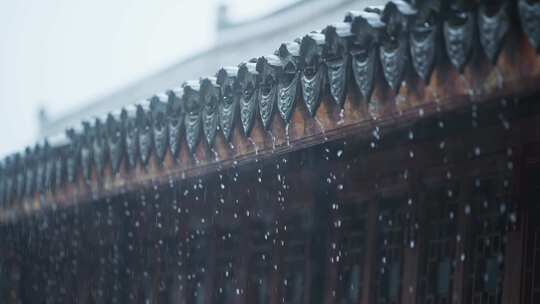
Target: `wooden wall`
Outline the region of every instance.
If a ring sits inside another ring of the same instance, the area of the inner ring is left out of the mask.
[[[375,127],[369,139],[352,134],[345,138],[242,166],[235,166],[201,177],[151,184],[147,187],[126,191],[100,202],[45,212],[16,223],[1,227],[1,265],[0,296],[7,303],[254,303],[268,304],[289,303],[360,303],[364,304],[461,303],[534,303],[538,297],[537,244],[537,212],[531,207],[538,194],[536,183],[540,136],[540,108],[537,95],[520,99],[500,100],[479,106],[471,105],[394,130]]]

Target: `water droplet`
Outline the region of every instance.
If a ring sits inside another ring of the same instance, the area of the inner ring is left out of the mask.
[[[515,224],[517,221],[517,216],[515,212],[511,212],[509,218],[511,223]]]
[[[505,203],[501,203],[499,207],[499,210],[501,214],[504,214],[505,213],[507,208]]]
[[[479,188],[481,184],[481,182],[479,178],[476,178],[475,181],[475,187]]]

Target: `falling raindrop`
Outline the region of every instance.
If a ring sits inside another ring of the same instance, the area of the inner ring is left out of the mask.
[[[214,160],[217,162],[219,162],[220,161],[219,154],[214,148],[212,148],[210,149],[214,156]]]
[[[317,116],[314,116],[314,119],[319,127],[319,128],[321,132],[324,137],[324,140],[325,142],[328,141],[328,138],[327,138],[324,126],[320,120],[319,120]]]
[[[477,146],[474,148],[474,152],[475,156],[480,156],[481,150],[480,151],[480,147]]]
[[[471,212],[471,206],[467,204],[465,207],[464,211],[466,215],[469,215]]]
[[[258,155],[259,148],[258,147],[254,140],[250,137],[247,137],[247,139],[253,146],[255,151],[255,155]]]
[[[445,141],[444,140],[440,142],[439,147],[442,151],[445,147]]]
[[[276,138],[270,130],[267,131],[271,138],[272,142],[272,152],[275,151],[276,147]]]
[[[381,138],[379,131],[380,131],[379,128],[380,127],[374,127],[376,128],[372,131],[372,135],[376,141],[379,141]]]
[[[345,112],[344,108],[341,108],[340,111],[339,115],[340,119],[337,121],[337,125],[340,125],[344,123],[345,121]]]
[[[507,208],[505,203],[501,203],[499,207],[499,210],[501,214],[504,214],[505,213]]]
[[[509,216],[510,221],[513,225],[514,224],[517,222],[517,216],[515,212],[511,212]]]
[[[508,147],[507,150],[507,156],[510,157],[513,155],[513,151],[511,147]]]
[[[480,179],[478,178],[476,178],[475,181],[475,187],[478,188],[480,187],[481,183]]]

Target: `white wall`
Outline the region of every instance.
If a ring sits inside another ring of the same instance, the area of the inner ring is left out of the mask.
[[[90,1],[60,0],[0,0],[0,156],[22,149],[26,145],[32,144],[37,135],[37,114],[39,106],[45,106],[52,116],[62,115],[93,99],[172,63],[196,51],[209,47],[214,40],[214,1],[168,0],[94,0]]]

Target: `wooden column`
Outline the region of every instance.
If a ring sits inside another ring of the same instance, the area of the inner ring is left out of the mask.
[[[464,178],[460,181],[459,188],[457,214],[453,215],[456,217],[456,236],[457,240],[456,245],[456,251],[454,256],[455,266],[454,280],[452,288],[452,303],[458,304],[463,303],[468,303],[465,298],[465,285],[467,282],[466,277],[468,274],[467,264],[472,257],[472,253],[467,251],[469,248],[468,244],[471,240],[472,224],[472,217],[465,215],[465,209],[469,201],[470,196],[469,196],[473,181],[469,178]]]
[[[249,205],[252,201],[248,191],[242,185],[249,184],[250,180],[242,175],[239,182],[233,184],[230,177],[227,179],[230,189],[227,198],[229,204],[236,204],[235,200],[238,200],[239,204],[238,209],[238,214],[240,239],[239,243],[240,247],[235,250],[237,254],[236,265],[237,288],[240,289],[240,294],[235,297],[235,303],[240,304],[253,303],[257,301],[253,296],[252,288],[249,275],[252,270],[250,267],[250,263],[253,256],[253,245],[251,241],[250,234],[251,233],[249,219],[246,214],[249,209]],[[233,176],[237,172],[232,170],[224,175]]]
[[[505,264],[503,293],[502,302],[506,304],[517,303],[533,303],[534,299],[532,294],[534,266],[528,263],[534,261],[535,249],[535,234],[538,228],[538,209],[533,207],[534,201],[534,192],[532,188],[537,181],[531,178],[531,172],[540,170],[540,145],[537,141],[536,143],[517,147],[512,147],[512,155],[511,159],[514,165],[514,170],[512,176],[512,189],[510,197],[511,201],[517,212],[517,225],[506,234],[508,238],[505,255]],[[519,132],[525,134],[529,132]]]
[[[215,210],[217,202],[219,201],[215,194],[217,193],[217,188],[219,184],[216,177],[212,176],[205,181],[206,182],[205,191],[201,198],[201,203],[206,204],[203,208],[207,209],[203,211],[206,219],[209,222],[207,227],[208,249],[206,260],[206,272],[204,278],[205,304],[213,304],[216,299],[216,293],[217,287],[215,283],[216,279],[216,265],[218,253],[217,250],[217,244],[219,236],[217,234],[217,228],[215,224]]]
[[[247,298],[249,294],[249,284],[250,262],[250,258],[252,255],[252,244],[250,241],[250,236],[249,223],[246,217],[247,205],[249,197],[244,192],[234,191],[234,193],[241,193],[239,200],[240,204],[239,210],[240,226],[240,247],[236,250],[238,254],[237,266],[239,270],[237,280],[240,291],[240,296],[236,297],[236,303],[241,304],[254,303]],[[231,195],[229,199],[232,201],[235,195]]]
[[[421,180],[417,173],[413,173],[409,187],[411,195],[410,199],[412,200],[409,205],[410,218],[407,228],[408,241],[403,250],[403,267],[401,295],[401,304],[415,304],[417,297],[419,260],[423,246],[421,240],[425,238],[420,237],[420,232],[424,232],[430,228],[425,226],[425,213],[426,208],[422,208],[425,203],[425,199],[427,190],[420,184]]]
[[[270,296],[269,304],[278,304],[282,303],[280,299],[284,296],[283,279],[285,274],[284,259],[284,247],[277,244],[277,240],[272,246],[270,259],[271,261],[272,272],[270,276],[269,289]],[[284,218],[284,212],[285,211],[281,210],[277,212],[274,219],[281,223]],[[270,225],[269,229],[273,230],[275,227]],[[281,238],[284,238],[283,234],[281,234]],[[262,186],[258,186],[259,188]]]
[[[272,256],[270,257],[271,261],[272,272],[270,276],[269,289],[270,296],[269,304],[277,304],[281,303],[281,296],[283,288],[281,288],[283,275],[283,268],[281,267],[283,259],[283,252],[282,247],[274,246],[272,248]],[[276,270],[276,264],[278,268]]]
[[[331,304],[335,303],[336,298],[338,273],[338,267],[336,263],[332,262],[330,258],[327,258],[324,263],[325,264],[326,282],[324,290],[325,290],[324,299],[324,304]],[[330,256],[336,251],[331,247],[332,242],[337,244],[338,240],[339,232],[335,229],[328,229],[329,231],[328,235],[329,235],[327,244],[325,249],[327,253],[326,256]],[[335,220],[334,215],[330,219],[331,221]]]
[[[329,259],[327,249],[329,244],[328,240],[330,217],[329,199],[336,198],[332,190],[330,193],[323,193],[324,186],[319,181],[313,185],[319,185],[316,189],[314,197],[312,199],[311,207],[313,211],[313,226],[310,231],[309,242],[307,246],[308,259],[305,263],[306,267],[306,278],[304,298],[304,304],[317,303],[324,303],[325,293],[325,289],[328,289],[328,285],[330,278],[325,271],[325,265]],[[320,179],[317,175],[315,178]],[[336,268],[334,263],[334,269]]]
[[[361,300],[361,304],[371,304],[375,303],[376,295],[376,265],[378,264],[376,260],[378,228],[377,230],[378,218],[378,200],[373,200],[368,202],[367,210],[366,239],[366,251],[365,258],[363,262],[363,287]]]

